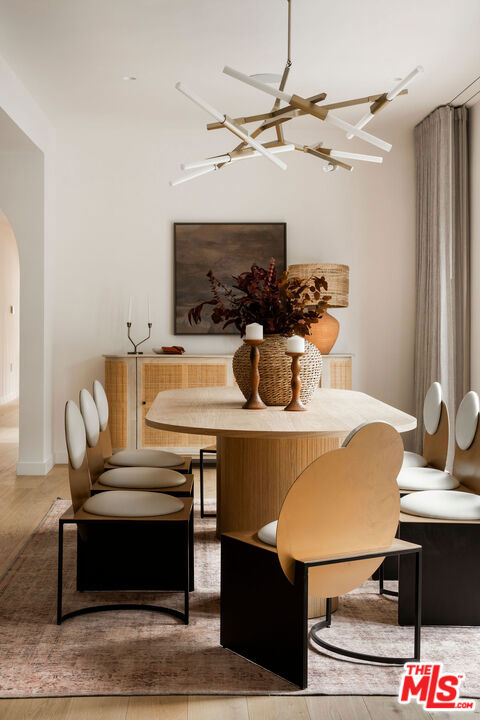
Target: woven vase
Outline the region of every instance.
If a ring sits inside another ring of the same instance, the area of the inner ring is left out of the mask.
[[[267,335],[259,348],[260,352],[259,368],[260,378],[259,393],[262,400],[267,406],[285,406],[291,401],[291,358],[285,354],[287,338],[280,335]],[[300,400],[305,405],[309,403],[320,382],[322,367],[322,356],[318,349],[311,343],[305,340],[305,354],[300,358],[301,366],[300,374],[301,384]],[[233,359],[233,372],[237,383],[246,400],[250,394],[251,370],[250,359],[250,346],[243,343],[235,353]]]

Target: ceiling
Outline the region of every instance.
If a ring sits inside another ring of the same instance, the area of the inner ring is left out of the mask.
[[[269,97],[222,74],[225,63],[247,73],[282,72],[286,53],[286,20],[287,4],[285,0],[204,0],[0,0],[0,52],[55,125],[124,125],[182,129],[197,126],[209,118],[173,88],[179,79],[230,116],[267,110],[271,104]],[[426,71],[411,86],[409,97],[400,97],[368,127],[372,130],[399,125],[411,127],[437,105],[448,102],[480,73],[479,0],[334,0],[292,0],[293,20],[292,55],[294,62],[288,88],[302,96],[327,91],[329,101],[386,91],[418,64],[422,64]],[[344,111],[344,118],[358,119],[364,108]],[[122,81],[124,75],[135,75],[136,81]]]

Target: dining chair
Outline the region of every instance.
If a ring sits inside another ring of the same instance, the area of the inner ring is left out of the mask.
[[[461,481],[455,469],[455,459],[452,473],[432,467],[411,467],[401,470],[398,476],[397,481],[402,495],[408,492],[426,491],[430,490],[443,491],[451,491],[459,487]],[[460,404],[455,418],[455,458],[459,452],[468,441],[471,445],[476,429],[478,409],[478,395],[472,391],[465,395]]]
[[[189,624],[189,593],[193,588],[193,502],[191,498],[177,498],[166,494],[130,490],[90,495],[91,480],[88,468],[86,430],[80,410],[73,401],[68,401],[65,410],[65,431],[69,463],[68,468],[72,505],[59,519],[57,607],[57,624],[74,616],[100,611],[131,609],[148,610],[170,614]],[[77,531],[77,591],[176,591],[184,593],[183,611],[173,608],[155,605],[123,602],[84,607],[62,614],[64,525],[75,524]]]
[[[200,479],[200,513],[202,518],[207,517],[216,517],[216,512],[210,512],[206,513],[204,507],[204,454],[217,454],[217,448],[216,444],[214,444],[200,449],[199,471]]]
[[[95,380],[93,386],[93,395],[99,416],[100,430],[100,442],[105,464],[112,467],[141,467],[171,468],[187,474],[191,474],[192,461],[191,457],[184,457],[172,452],[155,449],[122,449],[113,453],[109,420],[109,407],[107,395],[100,381]]]
[[[424,576],[422,594],[422,611],[425,623],[435,625],[480,625],[480,574],[478,570],[478,560],[480,556],[480,433],[479,422],[480,402],[477,393],[470,391],[463,398],[457,413],[455,432],[456,443],[452,474],[457,484],[457,490],[425,490],[405,495],[401,500],[399,535],[402,539],[422,544],[424,551]],[[399,572],[399,619],[402,624],[411,624],[413,615],[412,598],[408,588],[408,583],[414,570],[406,559],[401,558]]]
[[[100,422],[95,401],[87,389],[81,389],[79,397],[79,404],[86,431],[88,465],[92,482],[92,494],[100,492],[122,489],[147,490],[154,492],[166,492],[178,497],[193,497],[193,476],[184,474],[169,468],[131,467],[105,468],[103,455],[100,443]]]
[[[442,398],[442,389],[439,382],[433,382],[426,394],[423,409],[423,421],[425,429],[422,454],[404,451],[402,470],[408,468],[423,468],[428,467],[443,471],[447,460],[449,437],[449,421],[447,408]]]
[[[283,677],[302,688],[307,686],[308,638],[307,634],[308,596],[327,598],[327,611],[325,619],[315,624],[310,631],[310,641],[334,653],[361,660],[402,665],[406,662],[419,660],[421,623],[419,589],[421,574],[421,546],[395,538],[399,514],[399,494],[396,477],[403,460],[403,443],[394,427],[382,422],[372,422],[355,429],[340,448],[321,455],[302,472],[291,487],[283,503],[278,521],[272,521],[258,531],[224,533],[221,538],[221,645]],[[369,578],[385,557],[414,554],[417,573],[412,594],[417,597],[413,653],[410,658],[373,655],[335,646],[320,638],[321,630],[331,624],[331,599],[355,589]]]

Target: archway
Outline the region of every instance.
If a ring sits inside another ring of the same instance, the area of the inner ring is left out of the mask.
[[[0,110],[0,208],[8,220],[17,242],[20,265],[20,296],[19,421],[19,442],[17,474],[45,475],[54,463],[51,454],[51,389],[49,385],[50,363],[50,351],[46,342],[48,322],[45,304],[45,285],[47,270],[45,259],[45,173],[44,154],[20,129],[4,111]]]

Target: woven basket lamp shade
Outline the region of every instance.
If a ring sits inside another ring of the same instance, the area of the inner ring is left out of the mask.
[[[347,307],[349,298],[349,266],[341,264],[327,263],[310,263],[306,264],[295,264],[288,267],[289,276],[304,280],[313,276],[324,277],[328,284],[328,290],[324,293],[332,297],[328,302],[328,307]],[[337,340],[340,326],[338,320],[325,310],[320,320],[311,326],[311,334],[308,338],[320,351],[324,355],[329,353]]]

